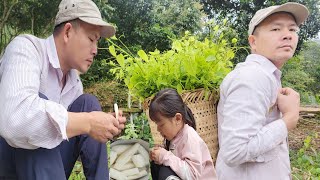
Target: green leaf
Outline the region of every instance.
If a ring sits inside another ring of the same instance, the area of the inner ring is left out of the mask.
[[[182,89],[183,89],[181,85],[182,84],[178,84],[176,88],[176,89],[178,93],[182,93]]]
[[[236,44],[238,40],[235,38],[233,38],[232,41],[233,44]]]
[[[123,54],[120,54],[116,56],[116,59],[120,66],[123,67],[124,67],[124,58]]]
[[[112,36],[111,39],[114,40],[118,40],[116,36]]]
[[[109,45],[109,51],[112,56],[116,57],[116,55],[117,57],[115,48],[112,44],[110,47]]]
[[[148,61],[148,55],[144,52],[146,51],[140,50],[139,50],[137,54],[139,55],[139,58],[140,56],[143,60]]]
[[[227,19],[224,19],[223,21],[223,25],[226,25],[227,21]]]
[[[216,59],[216,57],[212,55],[209,55],[206,59],[206,61],[215,61]]]
[[[219,29],[219,25],[217,25],[214,27],[214,31],[218,31]]]
[[[178,50],[176,51],[181,51],[182,49],[181,43],[177,41],[174,41],[172,45],[172,48]]]

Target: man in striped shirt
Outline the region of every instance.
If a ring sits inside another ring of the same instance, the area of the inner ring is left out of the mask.
[[[121,132],[124,127],[125,119],[120,111],[118,120],[114,113],[103,113],[98,101],[93,95],[83,94],[82,84],[77,71],[84,73],[88,70],[97,52],[97,43],[100,37],[110,37],[114,35],[115,31],[114,27],[102,20],[100,12],[96,5],[90,0],[62,0],[56,17],[53,35],[46,39],[42,39],[29,35],[22,35],[15,38],[7,47],[1,60],[0,75],[0,179],[19,179],[32,180],[39,179],[43,180],[52,179],[67,179],[71,173],[75,162],[80,154],[87,179],[108,179],[109,175],[105,142]]]

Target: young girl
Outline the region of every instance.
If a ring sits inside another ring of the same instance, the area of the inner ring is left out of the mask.
[[[153,180],[179,179],[188,180],[216,180],[216,174],[212,160],[207,146],[195,130],[196,128],[195,120],[191,111],[184,103],[181,97],[176,90],[170,88],[159,91],[151,101],[149,108],[149,118],[157,124],[157,129],[165,139],[165,148],[159,147],[154,147],[150,152],[150,159],[154,161],[151,163],[151,172]]]

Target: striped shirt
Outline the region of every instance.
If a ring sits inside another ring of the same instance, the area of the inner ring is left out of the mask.
[[[239,63],[233,71],[227,75],[220,87],[220,99],[218,107],[218,134],[220,150],[219,151],[216,166],[218,179],[229,180],[237,179],[242,180],[285,180],[290,179],[290,164],[287,140],[287,129],[276,103],[278,92],[281,87],[281,71],[270,61],[264,57],[256,54],[249,55],[244,63]]]
[[[29,149],[35,149],[39,147],[50,149],[59,145],[63,140],[67,139],[66,128],[68,120],[68,115],[67,108],[73,101],[83,93],[83,87],[76,70],[71,70],[67,76],[67,81],[65,87],[63,88],[62,80],[63,74],[61,70],[53,35],[46,39],[42,39],[29,35],[22,35],[15,38],[7,47],[1,60],[0,73],[0,135],[13,147]],[[45,94],[50,100],[40,99],[39,93]]]

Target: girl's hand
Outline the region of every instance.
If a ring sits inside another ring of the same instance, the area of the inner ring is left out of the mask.
[[[159,160],[160,154],[160,153],[162,149],[166,151],[164,148],[160,147],[155,147],[150,150],[150,154],[148,155],[150,155],[150,159],[156,163],[154,164],[159,164],[159,165],[161,164]]]

